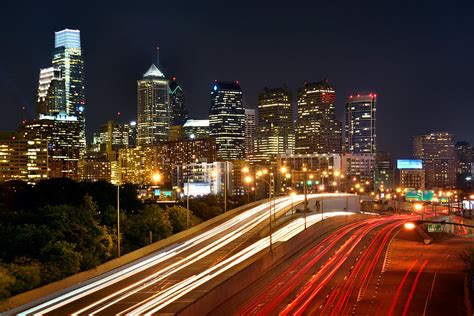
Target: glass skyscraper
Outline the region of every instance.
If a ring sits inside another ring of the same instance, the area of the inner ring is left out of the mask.
[[[64,102],[59,112],[63,112],[68,116],[76,116],[80,126],[80,133],[79,137],[81,150],[81,154],[85,153],[86,147],[85,122],[84,112],[85,110],[85,92],[84,63],[82,54],[79,30],[64,29],[55,33],[55,48],[52,62],[54,69],[60,70],[61,78],[64,83]],[[43,113],[47,115],[53,115],[59,113]]]
[[[270,89],[266,88],[258,95],[258,125],[255,148],[256,152],[256,160],[263,161],[269,161],[271,158],[284,153],[292,153],[294,146],[294,139],[292,98],[292,94],[286,87]]]
[[[186,121],[187,121],[188,117],[188,113],[185,106],[185,99],[184,92],[181,86],[176,82],[176,78],[173,77],[169,85],[170,103],[171,125],[178,125],[183,126]]]
[[[298,113],[296,129],[296,146],[295,150],[296,154],[323,154],[340,153],[342,149],[342,129],[341,122],[336,119],[335,114],[335,105],[336,93],[334,87],[330,86],[327,80],[316,83],[305,83],[303,87],[298,90]]]
[[[345,142],[346,150],[351,153],[365,153],[376,154],[376,94],[370,93],[372,94],[360,95],[350,95],[347,101],[345,111]]]
[[[209,114],[210,126],[210,136],[216,139],[217,155],[218,159],[225,160],[237,160],[244,159],[245,155],[245,111],[242,100],[243,94],[238,82],[222,82],[216,81],[212,87],[211,94],[211,106]]]
[[[55,33],[55,47],[51,67],[40,70],[38,90],[37,109],[37,120],[26,124],[25,128],[30,130],[29,134],[48,141],[48,177],[68,177],[78,179],[77,164],[80,158],[85,154],[86,148],[85,121],[84,113],[85,109],[85,99],[84,64],[80,41],[80,30],[65,29]]]
[[[148,71],[143,75],[143,79],[137,81],[137,145],[141,146],[146,145],[156,145],[168,141],[170,128],[170,107],[169,82],[155,64],[152,64]]]

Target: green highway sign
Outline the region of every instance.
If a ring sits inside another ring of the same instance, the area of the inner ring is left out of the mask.
[[[443,224],[428,224],[428,232],[443,232],[442,225]]]

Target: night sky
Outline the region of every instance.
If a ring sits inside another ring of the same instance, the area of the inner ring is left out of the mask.
[[[244,92],[244,102],[247,107],[256,107],[258,92],[264,87],[276,87],[285,84],[295,93],[304,81],[319,81],[326,78],[336,87],[338,116],[342,121],[344,101],[350,93],[360,91],[376,92],[378,96],[377,140],[379,149],[391,152],[396,157],[411,155],[411,136],[434,131],[451,131],[458,139],[474,143],[472,128],[474,89],[474,17],[473,2],[435,1],[377,2],[357,1],[283,1],[251,1],[181,1],[102,1],[98,3],[83,1],[7,1],[0,4],[0,104],[2,111],[0,118],[0,130],[16,130],[20,120],[34,118],[39,69],[50,66],[54,45],[54,32],[67,27],[80,29],[86,72],[86,118],[89,137],[106,120],[115,118],[118,111],[122,112],[121,120],[128,121],[136,118],[136,82],[155,59],[156,46],[160,46],[160,68],[168,77],[176,76],[185,90],[188,108],[192,118],[206,118],[210,103],[210,87],[214,80],[239,80]]]

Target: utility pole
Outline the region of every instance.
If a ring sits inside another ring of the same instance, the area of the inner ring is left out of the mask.
[[[119,258],[121,254],[120,251],[120,184],[117,184],[117,254]]]
[[[270,174],[269,181],[269,197],[270,201],[269,218],[269,234],[270,248],[270,252],[272,252],[272,174]]]
[[[224,212],[227,212],[227,161],[225,161],[224,164]]]
[[[308,202],[307,197],[307,170],[304,170],[304,229],[308,228],[307,227],[306,217],[307,211]]]

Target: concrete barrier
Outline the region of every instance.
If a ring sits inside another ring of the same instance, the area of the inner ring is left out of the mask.
[[[277,244],[273,248],[273,252],[264,251],[247,262],[237,266],[229,278],[201,296],[194,302],[177,313],[184,316],[205,315],[234,295],[243,290],[252,283],[275,266],[285,260],[299,251],[317,238],[322,238],[330,232],[337,228],[352,222],[372,217],[368,215],[353,215],[351,216],[346,216],[342,219],[337,217],[332,218],[311,226],[296,236],[285,242]]]
[[[105,274],[111,273],[116,269],[132,263],[157,251],[163,249],[183,240],[191,237],[225,221],[230,218],[244,211],[268,201],[267,199],[247,204],[219,215],[211,219],[186,230],[124,255],[122,257],[113,259],[102,264],[93,269],[81,272],[63,279],[40,287],[17,295],[9,298],[0,304],[0,312],[4,312],[26,304],[33,306],[50,299],[69,290],[83,286],[87,281],[92,281]]]

